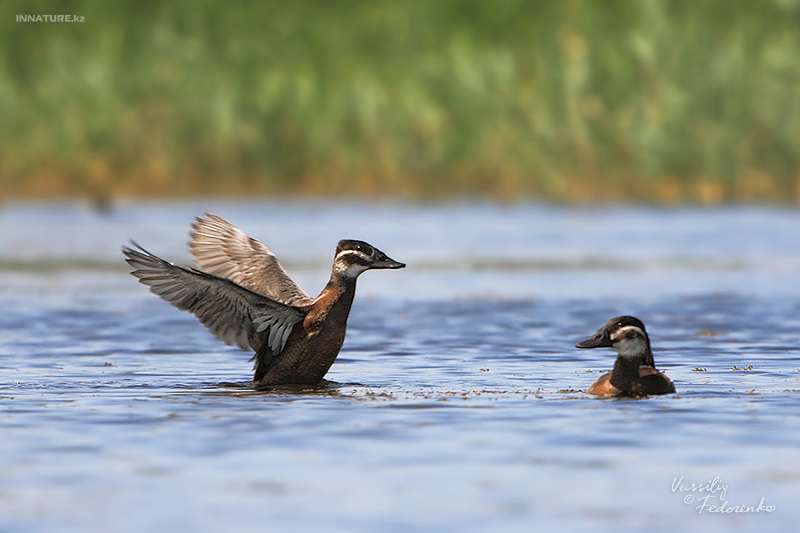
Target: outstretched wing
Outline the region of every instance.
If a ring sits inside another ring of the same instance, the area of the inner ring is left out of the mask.
[[[279,263],[276,257],[268,247],[259,241],[250,237],[223,219],[213,214],[207,214],[208,219],[199,217],[193,225],[192,240],[189,245],[197,268],[220,277],[227,278],[248,289],[283,303],[294,305],[310,304],[313,299],[292,281]]]
[[[236,344],[243,349],[259,350],[266,338],[271,351],[276,355],[281,353],[294,326],[303,320],[307,313],[307,309],[290,306],[266,297],[225,278],[197,270],[180,267],[166,261],[148,252],[134,243],[140,250],[123,247],[123,252],[127,257],[126,261],[135,269],[131,272],[142,283],[150,287],[151,291],[177,308],[191,312],[216,336],[228,344]]]

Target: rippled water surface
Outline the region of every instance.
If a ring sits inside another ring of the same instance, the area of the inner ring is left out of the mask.
[[[549,531],[591,530],[717,531],[790,531],[800,518],[800,211],[748,208],[697,210],[548,208],[539,206],[464,204],[446,206],[352,203],[231,203],[207,202],[121,205],[104,215],[74,204],[4,206],[0,218],[0,531]],[[250,388],[251,355],[218,342],[190,316],[157,299],[128,274],[119,247],[131,238],[167,259],[188,265],[187,225],[205,211],[214,211],[272,247],[295,281],[315,295],[326,283],[335,244],[340,237],[365,239],[408,266],[405,270],[368,272],[361,277],[344,348],[323,387],[256,392]],[[600,400],[584,394],[591,382],[613,365],[614,352],[573,348],[613,315],[634,314],[647,323],[657,363],[676,382],[677,395],[635,400]],[[764,500],[760,513],[715,513],[698,505],[757,506]],[[710,493],[684,490],[715,480]]]

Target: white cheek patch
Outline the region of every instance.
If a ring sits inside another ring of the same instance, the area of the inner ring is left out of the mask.
[[[340,275],[347,278],[354,278],[356,277],[369,268],[362,264],[353,262],[348,258],[358,258],[366,262],[369,262],[369,257],[362,253],[354,250],[346,250],[339,253],[336,257],[334,263],[334,270]]]
[[[613,332],[610,336],[610,340],[613,342],[622,337],[625,337],[628,332],[635,331],[638,337],[645,338],[646,336],[644,332],[641,328],[632,325],[628,325],[617,330]]]
[[[343,275],[346,277],[357,277],[361,273],[367,270],[366,266],[358,264],[352,264],[346,266],[343,270]]]

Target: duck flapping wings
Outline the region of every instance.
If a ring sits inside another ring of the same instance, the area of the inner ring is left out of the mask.
[[[191,247],[198,269],[181,267],[155,256],[134,242],[137,249],[123,247],[126,260],[134,269],[132,273],[154,293],[177,308],[191,312],[216,336],[227,344],[257,351],[266,343],[274,356],[281,353],[294,326],[305,318],[312,299],[290,279],[273,254],[263,243],[249,237],[219,217],[208,215],[209,219],[198,218],[193,228]]]

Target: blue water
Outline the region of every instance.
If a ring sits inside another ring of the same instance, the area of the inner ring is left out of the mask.
[[[707,531],[789,531],[800,518],[800,415],[800,211],[776,209],[561,208],[508,204],[411,205],[386,203],[308,202],[239,203],[208,200],[178,203],[130,203],[103,214],[74,203],[5,205],[0,216],[0,532],[277,531],[571,531],[600,530]],[[119,247],[132,238],[160,256],[188,265],[188,223],[207,210],[219,214],[270,246],[304,290],[315,295],[326,283],[335,245],[340,238],[362,238],[408,266],[405,270],[366,272],[360,279],[344,348],[322,388],[257,392],[250,389],[251,355],[218,342],[192,317],[157,299],[128,274]],[[615,359],[611,350],[576,350],[573,345],[619,314],[633,314],[647,323],[657,364],[676,382],[677,395],[635,400],[600,400],[583,392]],[[716,479],[706,505],[775,506],[771,513],[716,513],[697,509],[706,493],[680,490]]]

